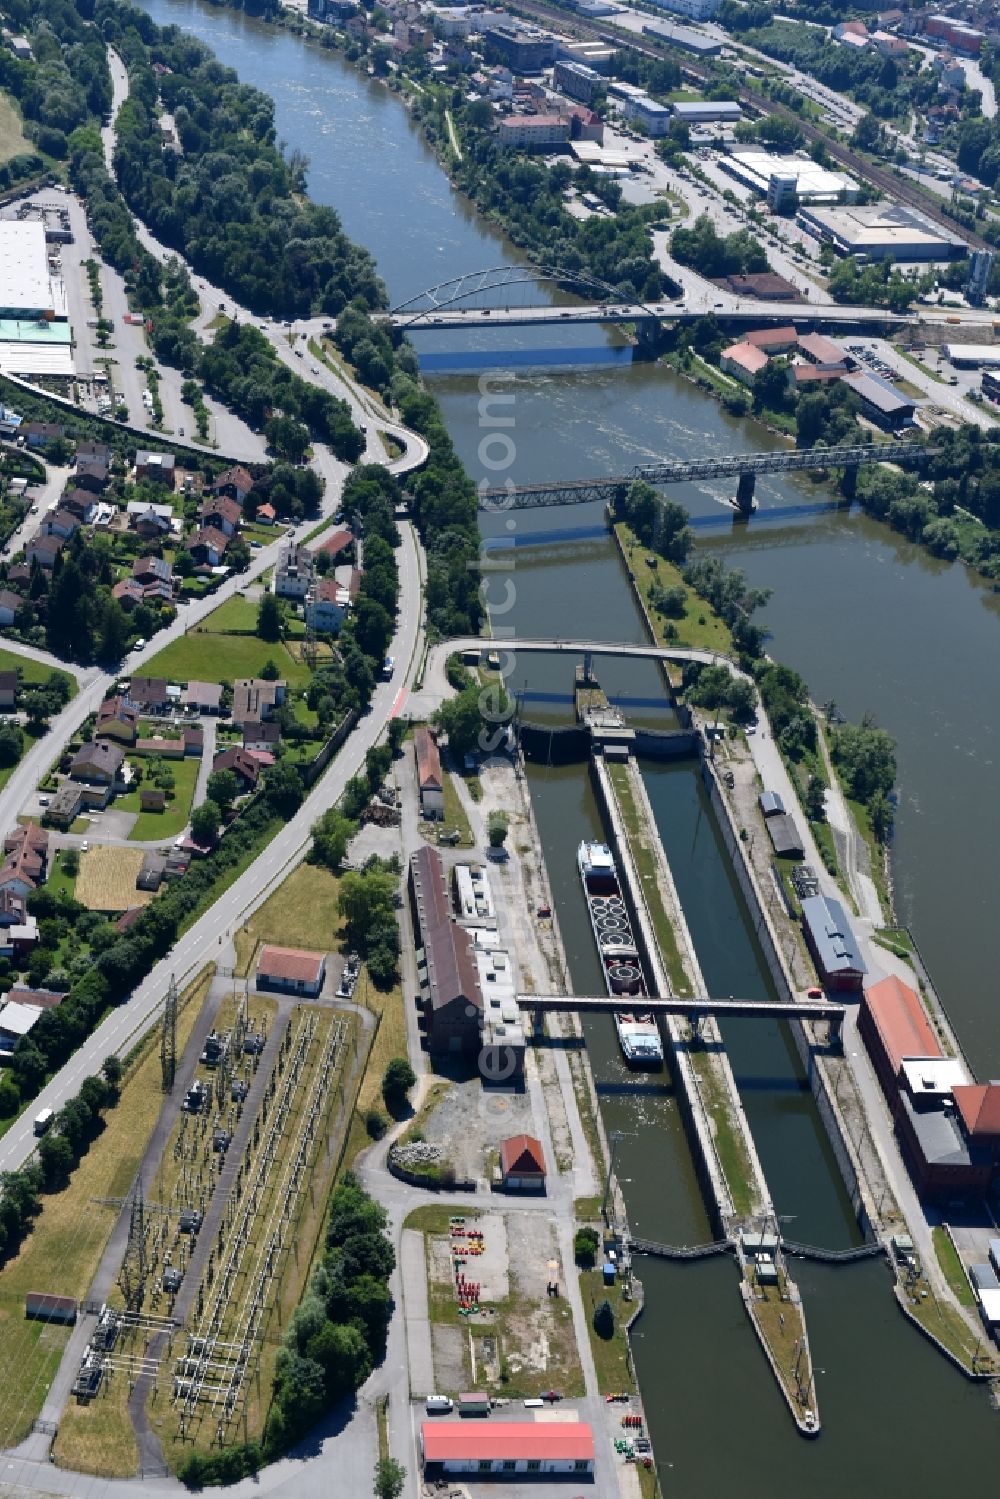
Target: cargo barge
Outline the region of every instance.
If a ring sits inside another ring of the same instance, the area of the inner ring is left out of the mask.
[[[608,847],[601,843],[582,841],[578,850],[578,863],[592,929],[600,958],[607,992],[613,997],[635,997],[639,1000],[648,993],[613,857]],[[622,1053],[629,1066],[656,1071],[663,1066],[663,1045],[655,1018],[637,1006],[636,1011],[616,1013],[614,1020]]]

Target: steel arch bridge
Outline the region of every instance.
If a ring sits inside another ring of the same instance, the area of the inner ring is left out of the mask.
[[[632,294],[587,272],[547,266],[507,265],[488,268],[446,280],[390,308],[388,315],[398,327],[407,328],[443,311],[461,309],[465,304],[476,305],[475,299],[490,298],[499,293],[509,294],[513,287],[556,287],[597,303],[608,303],[622,308],[622,319],[628,321],[630,315],[645,320],[659,320],[664,314]]]

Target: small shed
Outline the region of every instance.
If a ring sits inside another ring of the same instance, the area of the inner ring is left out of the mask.
[[[767,816],[766,827],[776,854],[780,857],[799,859],[804,858],[804,847],[794,819],[788,815],[783,813]]]
[[[765,818],[784,815],[785,811],[783,800],[778,792],[771,790],[765,790],[760,794],[759,801],[761,810]]]
[[[55,1294],[30,1292],[26,1294],[25,1309],[25,1318],[67,1325],[75,1324],[78,1312],[78,1303],[75,1298]]]
[[[140,788],[140,807],[142,812],[163,812],[166,803],[165,791],[158,787]]]
[[[538,1140],[525,1134],[521,1134],[502,1141],[500,1147],[500,1165],[502,1184],[507,1191],[545,1191],[546,1172],[541,1144]]]

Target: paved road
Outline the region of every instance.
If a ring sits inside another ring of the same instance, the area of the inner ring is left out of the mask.
[[[42,489],[34,488],[29,492],[35,512],[28,511],[19,527],[11,536],[3,549],[3,557],[9,560],[28,545],[40,531],[45,517],[49,511],[57,508],[73,469],[66,467],[56,467],[46,466],[46,477]]]
[[[32,1108],[0,1139],[0,1172],[19,1168],[33,1151],[32,1117],[42,1106],[57,1109],[77,1092],[83,1078],[98,1071],[105,1056],[127,1050],[154,1022],[172,973],[183,984],[213,958],[233,931],[304,855],[314,820],[339,799],[349,778],[361,769],[367,749],[376,742],[389,719],[399,710],[413,664],[421,621],[422,599],[418,583],[418,541],[411,525],[402,526],[402,544],[399,555],[401,591],[399,618],[391,649],[397,663],[392,679],[377,686],[369,709],[296,814],[246,872],[183,937],[126,1002],[101,1024],[39,1095]],[[66,736],[99,701],[110,679],[102,676],[76,698],[62,717],[59,739],[48,736],[36,749],[45,763]],[[32,751],[13,776],[36,772]],[[0,817],[0,827],[14,820]]]

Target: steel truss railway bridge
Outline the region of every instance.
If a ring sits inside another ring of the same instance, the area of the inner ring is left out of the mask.
[[[755,508],[755,486],[758,475],[822,469],[842,469],[844,474],[842,489],[847,498],[853,497],[859,467],[887,462],[902,466],[921,466],[939,450],[899,441],[838,446],[829,448],[728,455],[637,466],[628,474],[595,479],[551,481],[505,487],[482,487],[479,491],[479,507],[483,512],[590,503],[621,504],[632,484],[639,480],[658,487],[707,479],[731,477],[737,479],[737,493],[732,506],[739,515],[749,516]]]
[[[517,1002],[522,1009],[534,1012],[537,1023],[544,1012],[574,1012],[580,1014],[630,1014],[639,1011],[656,1015],[677,1015],[687,1018],[695,1029],[702,1018],[717,1017],[823,1020],[828,1024],[829,1045],[839,1045],[846,1007],[835,1002],[816,1000],[760,1001],[732,998],[727,999],[635,996],[527,994],[517,994]]]

